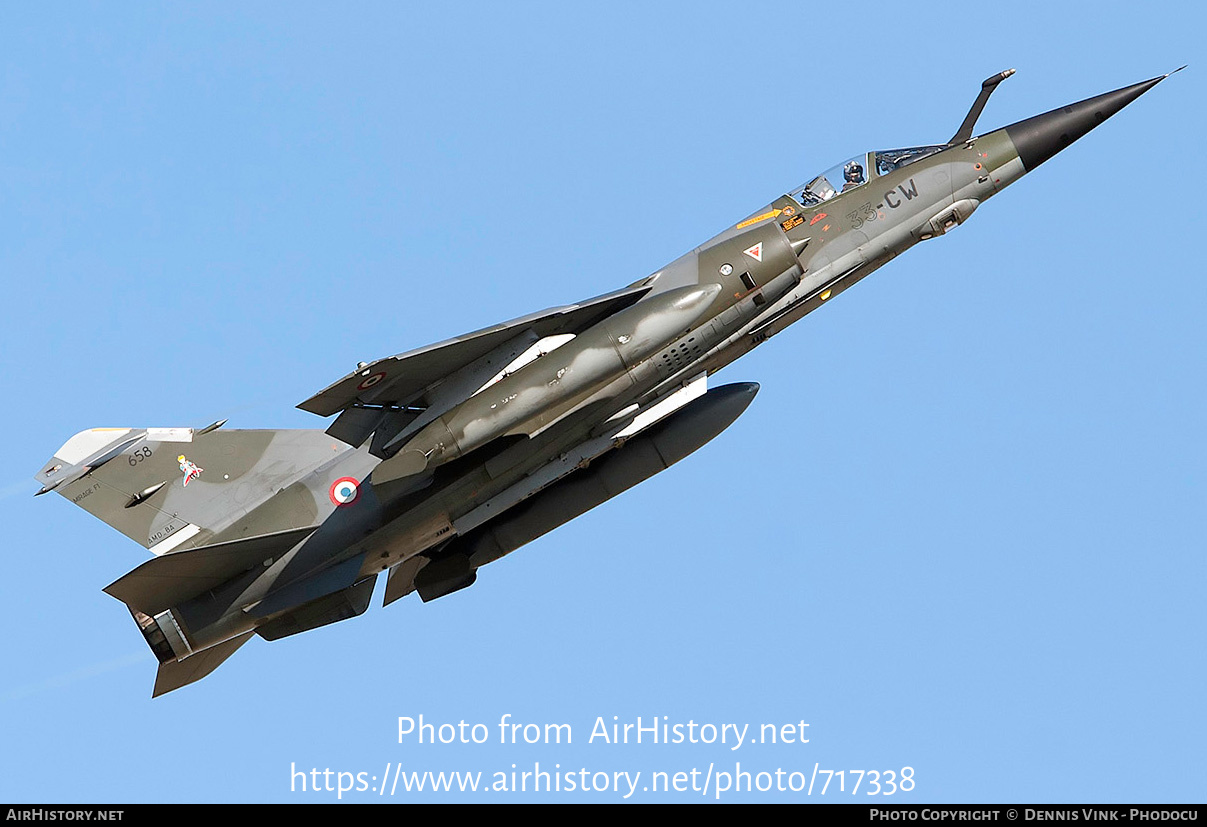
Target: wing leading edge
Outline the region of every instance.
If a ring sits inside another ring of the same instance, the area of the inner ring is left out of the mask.
[[[300,409],[326,417],[357,405],[407,405],[450,375],[527,331],[532,331],[539,338],[568,333],[577,333],[635,303],[650,290],[652,279],[646,279],[633,286],[574,304],[545,310],[391,357],[380,359],[359,368],[298,405]]]

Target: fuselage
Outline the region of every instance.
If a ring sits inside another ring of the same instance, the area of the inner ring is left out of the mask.
[[[647,350],[626,370],[617,358],[618,382],[602,382],[592,395],[572,397],[551,417],[547,406],[525,417],[502,419],[498,433],[533,434],[522,443],[485,461],[450,467],[447,473],[380,484],[369,480],[385,522],[354,548],[367,550],[363,574],[384,570],[447,539],[461,518],[521,478],[583,440],[599,421],[598,404],[606,405],[604,419],[632,405],[648,405],[702,374],[712,374],[918,242],[943,233],[967,218],[976,206],[1025,172],[1003,129],[880,174],[872,174],[866,182],[811,206],[787,194],[651,275],[651,293],[624,313],[637,318],[647,306],[662,315],[661,295],[680,295],[699,287],[713,298],[706,311],[692,310],[698,321],[671,338],[664,327],[657,336],[668,341],[660,348]],[[582,353],[570,342],[472,398],[445,419],[461,424],[473,418],[462,411],[504,407],[504,400],[542,391],[573,370]],[[418,442],[429,450],[437,440],[430,425],[407,444]],[[575,415],[591,411],[578,428]],[[442,439],[450,430],[438,420]]]
[[[675,326],[653,324],[663,346],[641,350],[630,361],[614,354],[616,380],[597,382],[586,395],[581,384],[555,404],[529,405],[525,414],[499,418],[498,432],[465,437],[488,412],[540,395],[584,357],[571,341],[469,399],[407,442],[425,452],[450,448],[439,468],[419,467],[414,477],[375,481],[377,459],[350,448],[315,474],[311,489],[325,514],[321,529],[268,569],[218,597],[227,609],[198,635],[197,646],[211,645],[256,627],[261,620],[246,609],[269,596],[346,561],[359,560],[356,580],[396,567],[470,529],[462,520],[525,478],[587,440],[599,421],[628,407],[647,405],[678,389],[693,378],[714,373],[920,242],[940,236],[966,220],[979,205],[1028,171],[1005,128],[954,145],[860,154],[865,180],[842,191],[837,182],[815,194],[802,187],[781,196],[649,276],[650,293],[622,314],[639,320],[645,308],[664,316],[662,295],[691,296],[690,324],[671,336]],[[317,493],[334,477],[357,480],[358,498],[350,508],[322,501]],[[511,433],[532,436],[499,452],[472,453],[493,438]],[[604,321],[596,338],[609,339]],[[182,615],[199,614],[195,607],[184,606]],[[697,308],[702,296],[711,298],[706,309]],[[904,151],[906,164],[895,161]]]
[[[106,589],[128,605],[163,665],[156,692],[170,690],[207,674],[254,631],[271,640],[364,612],[377,574],[389,570],[386,603],[416,590],[427,601],[472,584],[477,569],[670,465],[708,441],[737,418],[758,390],[752,383],[703,391],[708,377],[918,243],[943,235],[969,218],[979,205],[1086,133],[1164,78],[1154,78],[972,138],[971,130],[988,94],[1009,72],[990,78],[960,131],[946,144],[861,153],[771,202],[627,289],[359,368],[300,406],[324,416],[343,411],[328,431],[231,432],[220,439],[187,429],[99,429],[74,436],[39,474],[45,491],[56,490],[160,555]],[[212,647],[217,654],[191,672],[162,672]],[[177,444],[183,481],[170,482]],[[551,334],[582,321],[571,334]]]

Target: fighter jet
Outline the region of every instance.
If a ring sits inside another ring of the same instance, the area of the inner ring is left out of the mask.
[[[653,274],[617,291],[523,317],[402,354],[363,364],[297,406],[320,417],[336,417],[324,430],[232,430],[217,422],[205,428],[99,428],[70,437],[37,474],[42,493],[55,491],[145,547],[153,557],[104,589],[127,607],[160,664],[152,695],[177,689],[205,677],[254,635],[272,641],[362,614],[379,575],[386,571],[385,606],[414,592],[426,603],[472,585],[479,569],[663,470],[715,438],[743,413],[759,389],[753,382],[707,388],[710,376],[916,244],[944,235],[969,219],[981,203],[1064,149],[1168,76],[1155,77],[976,136],[972,133],[986,100],[1011,69],[987,79],[959,129],[945,143],[858,153],[782,196]]]

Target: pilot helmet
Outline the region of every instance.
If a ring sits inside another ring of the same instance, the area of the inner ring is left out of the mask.
[[[844,171],[845,181],[853,183],[859,183],[864,180],[863,169],[862,165],[853,160],[846,164]]]

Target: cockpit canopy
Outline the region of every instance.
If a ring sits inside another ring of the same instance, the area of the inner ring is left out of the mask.
[[[803,206],[808,207],[822,203],[839,194],[862,186],[872,177],[884,175],[894,170],[936,153],[947,147],[941,146],[922,146],[864,153],[853,157],[829,169],[806,184],[788,194]]]

